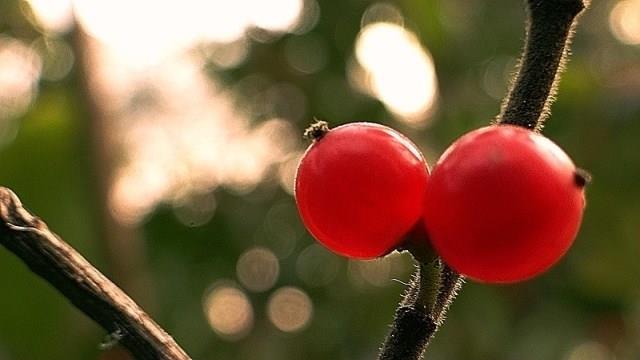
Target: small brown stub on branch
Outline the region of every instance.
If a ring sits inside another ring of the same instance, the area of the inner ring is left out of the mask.
[[[314,141],[321,139],[329,130],[328,122],[315,119],[315,120],[309,127],[304,130],[303,137],[306,139]]]
[[[583,169],[577,168],[574,174],[574,181],[577,186],[581,188],[583,188],[587,185],[591,183],[592,179],[592,177],[590,173]]]

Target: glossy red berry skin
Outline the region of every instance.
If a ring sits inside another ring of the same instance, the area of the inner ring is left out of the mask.
[[[383,256],[397,247],[409,231],[420,222],[425,192],[429,176],[426,162],[416,146],[404,136],[389,127],[371,123],[352,123],[331,129],[308,148],[298,167],[295,182],[295,196],[297,205],[305,226],[318,241],[334,252],[351,258],[368,259]]]
[[[510,283],[528,279],[545,271],[557,262],[566,252],[574,241],[580,225],[585,204],[583,186],[576,174],[576,168],[570,158],[552,141],[538,134],[523,128],[507,125],[495,125],[473,131],[463,136],[447,149],[433,169],[425,198],[425,224],[433,246],[442,259],[460,273],[478,281],[494,283]]]

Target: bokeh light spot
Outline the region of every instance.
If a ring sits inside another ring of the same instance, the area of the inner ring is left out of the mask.
[[[215,332],[224,338],[232,340],[238,339],[246,335],[251,329],[253,325],[253,308],[247,296],[240,289],[230,286],[220,286],[215,288],[205,297],[204,306],[205,314],[210,325]]]
[[[516,65],[516,61],[513,57],[505,56],[500,57],[495,57],[487,61],[485,66],[484,73],[481,79],[483,90],[491,97],[496,100],[499,100],[506,94],[509,80]]]
[[[251,12],[250,16],[255,25],[263,29],[275,32],[287,32],[293,30],[297,24],[303,9],[303,0],[271,0],[267,1],[255,0],[245,9]]]
[[[47,31],[57,33],[63,33],[69,30],[73,23],[72,0],[27,0],[37,22]]]
[[[580,344],[571,350],[566,358],[568,360],[611,360],[615,359],[615,358],[609,349],[608,349],[602,344],[592,341],[591,341]]]
[[[276,282],[278,278],[280,270],[279,261],[272,251],[261,247],[255,247],[244,252],[240,257],[236,266],[236,270],[239,281],[249,290],[257,292],[262,292],[270,289]]]
[[[33,49],[39,54],[42,60],[42,72],[41,77],[46,80],[53,81],[57,81],[62,79],[68,75],[74,64],[75,60],[75,56],[71,47],[66,41],[51,38],[41,37],[32,44]]]
[[[38,81],[40,77],[42,66],[42,62],[39,54],[30,47],[18,40],[0,35],[0,127],[2,127],[4,121],[22,115],[28,108],[36,94]]]
[[[407,123],[418,126],[424,125],[435,104],[437,92],[437,83],[434,65],[430,55],[422,46],[415,35],[411,32],[398,25],[384,22],[380,22],[366,25],[357,37],[355,48],[355,54],[359,65],[363,67],[367,77],[368,89],[371,94],[381,100],[389,110]]]
[[[610,14],[609,19],[610,28],[614,36],[620,41],[627,44],[635,45],[640,44],[640,0],[624,0],[617,3],[613,8]]]
[[[300,35],[308,32],[314,28],[317,24],[319,20],[320,16],[320,7],[318,3],[314,0],[304,0],[304,4],[302,12],[296,26],[292,31],[292,33]]]
[[[361,27],[364,27],[369,24],[382,22],[395,24],[400,26],[404,26],[404,18],[400,10],[394,5],[389,3],[379,2],[371,5],[366,9],[361,19]]]
[[[295,332],[303,329],[310,323],[313,313],[313,305],[308,295],[303,291],[297,288],[291,287],[284,287],[277,290],[270,298],[267,307],[267,312],[269,320],[280,330],[286,332]]]

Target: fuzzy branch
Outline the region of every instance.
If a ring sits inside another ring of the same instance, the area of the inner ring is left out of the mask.
[[[16,255],[36,274],[52,285],[75,306],[99,324],[125,347],[139,360],[190,360],[190,358],[171,337],[156,323],[128,296],[95,268],[74,249],[47,228],[46,224],[23,208],[19,198],[10,190],[0,186],[0,244]]]
[[[525,49],[519,65],[518,73],[504,102],[500,114],[497,118],[498,123],[518,125],[540,132],[544,121],[550,115],[550,107],[555,98],[558,82],[569,52],[569,46],[575,24],[576,17],[588,6],[586,0],[526,0],[528,15]]]
[[[437,325],[431,310],[433,304],[425,304],[425,296],[421,284],[429,279],[429,292],[440,284],[437,274],[439,270],[439,265],[425,269],[423,265],[418,267],[405,294],[399,306],[396,310],[391,329],[381,348],[378,359],[385,360],[419,359],[436,331]]]
[[[444,321],[449,306],[455,298],[463,283],[463,278],[437,258],[431,261],[421,261],[404,296],[396,312],[390,331],[381,348],[378,360],[407,360],[420,359],[430,341]]]

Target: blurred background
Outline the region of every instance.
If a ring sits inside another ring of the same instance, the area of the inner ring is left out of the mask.
[[[295,167],[306,145],[300,134],[315,116],[334,125],[356,121],[376,121],[396,128],[416,142],[432,165],[446,146],[466,131],[485,125],[496,115],[522,45],[524,13],[521,0],[404,0],[381,2],[358,0],[111,0],[0,0],[0,184],[12,188],[29,208],[141,304],[196,359],[373,359],[386,332],[396,305],[414,267],[408,255],[395,253],[377,261],[347,261],[318,246],[301,225],[291,193]],[[588,191],[588,206],[580,234],[569,254],[547,274],[526,283],[506,286],[466,285],[429,350],[427,359],[534,359],[599,360],[640,359],[640,187],[640,150],[640,0],[600,0],[581,18],[570,61],[545,132],[595,177]],[[105,333],[4,249],[0,249],[0,360],[79,359],[128,359],[123,349],[99,350]]]

